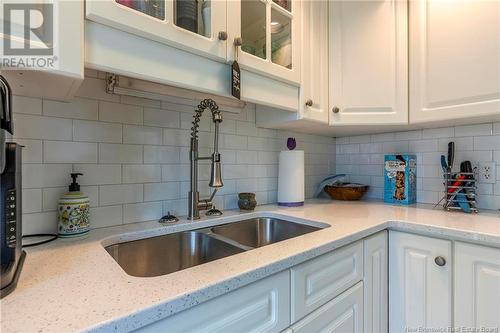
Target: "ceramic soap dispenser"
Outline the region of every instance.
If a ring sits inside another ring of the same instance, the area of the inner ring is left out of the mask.
[[[69,192],[68,192],[61,196],[58,206],[58,236],[63,238],[76,237],[86,235],[89,231],[90,226],[89,219],[89,211],[90,201],[88,197],[80,191],[80,186],[77,182],[77,177],[84,174],[78,173],[71,173],[72,181],[69,187]]]

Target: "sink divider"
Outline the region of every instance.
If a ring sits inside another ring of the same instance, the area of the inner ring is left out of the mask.
[[[206,228],[202,229],[199,229],[195,231],[206,234],[208,236],[226,243],[239,248],[245,251],[247,251],[255,249],[255,248],[250,246],[244,245],[232,239],[215,233],[211,231],[211,228]]]

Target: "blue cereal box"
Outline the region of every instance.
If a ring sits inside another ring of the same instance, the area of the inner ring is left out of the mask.
[[[416,165],[417,163],[415,155],[385,155],[384,172],[384,202],[388,203],[405,205],[414,204],[416,201]]]

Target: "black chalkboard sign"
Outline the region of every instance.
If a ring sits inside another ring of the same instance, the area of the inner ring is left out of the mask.
[[[231,80],[231,84],[232,96],[239,99],[241,98],[241,73],[239,65],[237,61],[233,61],[231,68],[231,76],[232,76]]]

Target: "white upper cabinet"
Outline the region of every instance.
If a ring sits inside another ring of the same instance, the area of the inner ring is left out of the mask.
[[[498,328],[500,325],[500,249],[492,248],[457,242],[455,244],[455,272],[454,276],[455,282],[455,327]]]
[[[301,49],[301,84],[299,98],[299,119],[307,119],[323,123],[328,123],[328,70],[327,72],[328,65],[328,1],[306,0],[302,2]]]
[[[227,34],[226,21],[226,0],[156,0],[142,1],[120,0],[86,0],[86,15],[87,19],[158,42],[163,43],[200,55],[222,61],[226,61]],[[129,46],[133,48],[134,44]]]
[[[229,40],[228,41],[228,53],[231,60],[237,59],[241,68],[293,84],[298,85],[300,78],[300,36],[301,0],[229,0],[227,3]],[[242,46],[234,45],[235,40],[241,38]]]
[[[375,0],[363,1],[351,0],[330,1],[329,57],[330,125],[408,124],[408,83],[407,48],[408,44],[407,29],[407,1],[399,0]]]
[[[410,122],[415,123],[500,115],[500,1],[439,1],[410,1]]]
[[[420,328],[445,329],[452,326],[452,270],[451,245],[450,241],[390,231],[389,238],[389,332],[398,333]]]
[[[7,79],[15,95],[20,95],[66,101],[73,97],[84,78],[84,5],[81,1],[45,0],[38,1],[10,3],[0,4],[0,15],[2,28],[9,26],[10,34],[6,31],[0,32],[0,53],[3,63],[1,67],[1,72]],[[23,20],[26,14],[36,22]],[[24,33],[27,29],[31,32],[28,40]],[[16,59],[15,65],[11,60]]]

